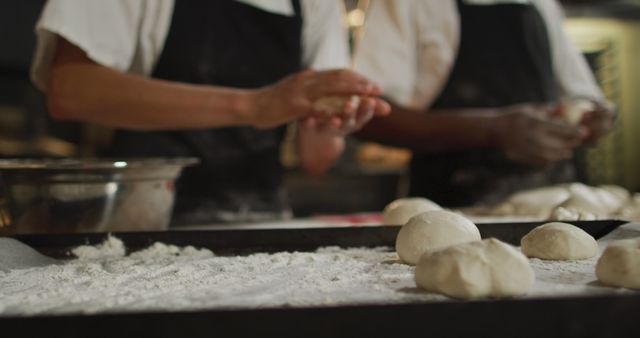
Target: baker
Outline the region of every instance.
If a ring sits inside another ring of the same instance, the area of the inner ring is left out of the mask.
[[[38,45],[32,68],[32,77],[37,86],[46,92],[49,111],[54,117],[100,124],[117,129],[112,145],[103,155],[123,157],[198,157],[201,165],[185,170],[177,185],[172,225],[202,223],[286,218],[290,212],[282,182],[283,169],[279,161],[279,148],[288,122],[299,121],[297,145],[302,165],[308,172],[323,173],[342,153],[345,135],[359,128],[375,114],[384,115],[390,110],[386,103],[376,97],[380,90],[374,83],[348,70],[328,70],[348,67],[347,37],[342,24],[343,8],[335,1],[285,0],[226,0],[206,1],[140,0],[50,0],[46,5],[37,24]],[[328,117],[314,109],[314,102],[328,96],[360,96],[359,104],[349,99]]]
[[[562,27],[563,15],[556,0],[474,0],[402,1],[382,0],[372,2],[367,15],[366,26],[356,61],[359,71],[380,83],[385,95],[395,103],[392,116],[385,119],[375,119],[362,130],[361,137],[388,144],[413,148],[414,154],[410,169],[410,195],[427,197],[444,206],[453,207],[495,203],[515,190],[574,180],[575,174],[571,159],[575,148],[596,141],[612,127],[614,112],[601,93],[583,57],[568,39]],[[559,102],[574,97],[586,98],[593,104],[576,126],[557,118]]]

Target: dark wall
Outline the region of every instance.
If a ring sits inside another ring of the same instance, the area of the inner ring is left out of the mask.
[[[34,28],[46,0],[19,0],[17,1],[0,1],[0,139],[14,141],[28,144],[42,136],[50,136],[76,143],[80,137],[80,126],[76,123],[60,122],[52,121],[47,115],[43,95],[31,83],[29,77],[29,70],[32,57],[35,49],[36,39]],[[35,154],[30,149],[28,153],[22,154],[14,149],[0,148],[0,157],[27,156]]]
[[[9,72],[27,72],[35,44],[35,40],[34,27],[45,0],[21,0],[19,1],[0,1],[0,46],[2,46],[0,53],[0,76],[4,73]]]

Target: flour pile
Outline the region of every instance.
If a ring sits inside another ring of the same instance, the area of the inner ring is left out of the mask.
[[[47,313],[85,313],[154,310],[189,310],[219,308],[248,308],[350,304],[357,303],[392,303],[425,300],[425,295],[402,291],[414,287],[411,268],[398,262],[396,254],[388,248],[366,249],[344,249],[329,247],[308,253],[299,252],[268,254],[263,253],[237,257],[220,257],[205,249],[182,248],[157,242],[148,248],[126,256],[122,242],[113,236],[100,245],[79,247],[73,251],[79,258],[62,265],[18,270],[0,274],[0,315],[29,315]],[[436,295],[428,295],[427,299],[446,299]]]

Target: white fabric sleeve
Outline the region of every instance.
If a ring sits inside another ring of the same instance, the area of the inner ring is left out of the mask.
[[[571,97],[580,96],[603,100],[604,96],[597,83],[593,74],[581,52],[575,46],[570,40],[563,27],[565,16],[559,4],[556,0],[536,0],[535,3],[546,21],[548,34],[549,34],[552,50],[553,67],[557,83],[562,97]]]
[[[36,25],[37,44],[31,70],[32,80],[39,89],[46,91],[51,64],[56,48],[57,36],[61,36],[84,51],[90,59],[97,63],[120,71],[145,74],[150,72],[162,48],[167,33],[174,1],[160,0],[49,0],[44,8],[40,18]]]
[[[350,61],[347,30],[345,24],[345,11],[343,3],[339,0],[302,0],[301,7],[303,20],[302,37],[302,62],[304,67],[317,70],[322,70],[340,68],[349,68]]]
[[[371,2],[366,19],[365,28],[356,59],[356,70],[380,84],[385,95],[397,104],[417,109],[425,109],[437,96],[446,82],[456,55],[459,36],[457,7],[454,0],[379,0]]]
[[[417,1],[411,0],[377,0],[371,2],[366,14],[365,24],[355,59],[355,69],[380,85],[384,95],[397,104],[405,106],[411,104],[417,73],[416,54],[416,23],[412,14]]]
[[[432,104],[444,89],[456,60],[460,41],[460,21],[456,0],[428,0],[418,2],[418,7],[415,12],[418,29],[417,43],[416,78],[411,105],[415,108],[424,109]]]

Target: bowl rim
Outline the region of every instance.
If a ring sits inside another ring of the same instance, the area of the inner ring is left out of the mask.
[[[100,157],[89,157],[85,158],[79,157],[71,157],[69,158],[20,158],[0,159],[0,170],[23,170],[27,169],[66,170],[104,169],[113,170],[119,170],[146,168],[165,166],[178,166],[183,167],[197,165],[201,161],[194,157],[134,157],[130,158]]]

